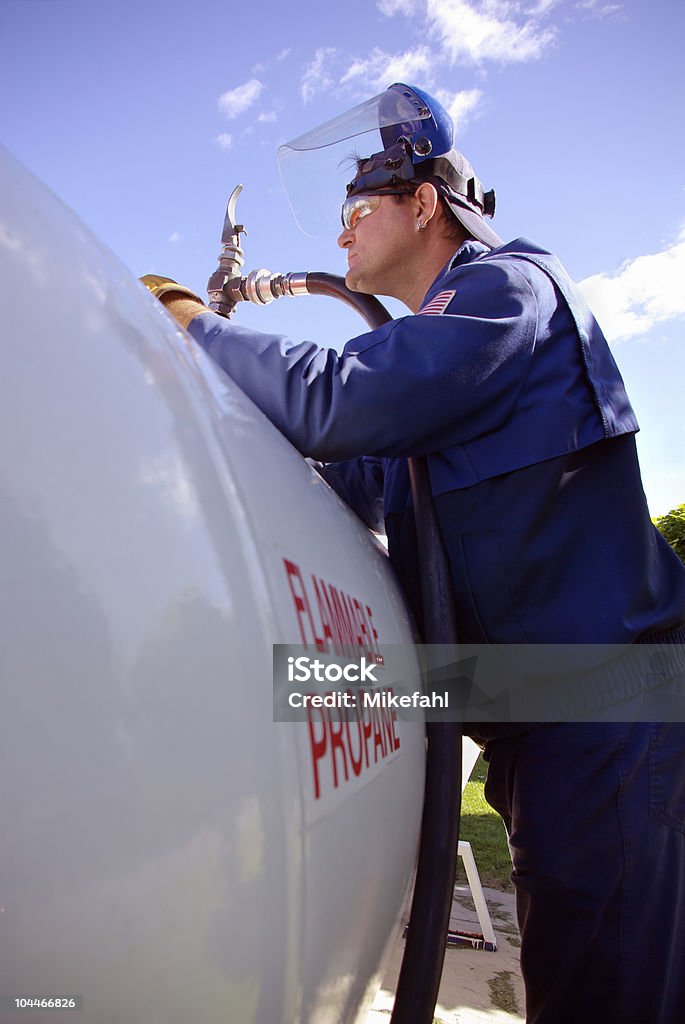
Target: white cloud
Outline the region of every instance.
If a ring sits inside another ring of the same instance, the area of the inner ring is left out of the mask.
[[[521,14],[532,17],[538,17],[546,14],[560,4],[563,0],[464,0],[463,6],[479,9],[486,17],[490,11],[494,17],[505,17],[509,14]],[[401,13],[407,17],[420,16],[425,19],[428,0],[377,0],[377,9],[388,18]],[[621,7],[605,0],[577,0],[577,6],[592,9]],[[445,0],[440,0],[439,7],[445,6]]]
[[[477,89],[459,91],[455,94],[442,90],[436,90],[435,96],[448,112],[452,119],[456,135],[464,129],[472,113],[479,105],[483,98],[483,93]]]
[[[176,243],[182,240],[182,236],[178,231],[173,231],[169,238],[169,243]]]
[[[300,91],[304,102],[308,102],[318,93],[333,86],[334,80],[329,72],[328,67],[337,53],[336,48],[326,47],[317,49],[313,60],[306,68],[301,83]]]
[[[278,116],[277,111],[271,111],[269,112],[263,112],[258,115],[258,121],[262,123],[271,123],[276,121]]]
[[[577,5],[578,9],[587,11],[590,15],[601,18],[607,16],[617,13],[623,9],[623,4],[617,3],[605,2],[605,0],[582,0]]]
[[[512,0],[485,0],[477,5],[471,0],[427,0],[428,22],[433,24],[432,33],[438,37],[443,52],[452,64],[462,61],[478,64],[486,60],[504,63],[529,61],[541,57],[555,38],[555,30],[541,27],[537,13],[527,14],[522,3]]]
[[[251,75],[256,75],[265,73],[268,69],[270,65],[269,61],[261,60],[254,64],[250,70]],[[292,49],[288,47],[281,50],[273,59],[273,63],[281,63],[291,54]]]
[[[233,142],[233,136],[228,133],[222,133],[217,136],[215,140],[221,148],[226,149],[230,148]]]
[[[402,13],[408,15],[412,15],[418,8],[423,9],[425,0],[378,0],[377,7],[380,12],[386,16],[390,17],[398,13]]]
[[[348,70],[341,78],[343,84],[361,76],[374,88],[381,88],[397,81],[411,81],[415,78],[430,74],[435,64],[435,57],[427,46],[422,46],[399,54],[389,54],[376,47],[366,59],[353,61]]]
[[[685,291],[682,286],[685,275],[685,229],[682,229],[677,242],[658,253],[641,256],[625,262],[615,275],[598,274],[580,281],[580,287],[609,340],[614,342],[645,333],[660,323],[685,316]]]
[[[523,13],[533,16],[539,16],[545,14],[560,3],[560,0],[535,0],[530,5],[523,8]]]
[[[434,85],[441,65],[461,63],[481,64],[488,61],[502,64],[540,59],[556,39],[556,29],[543,24],[549,13],[562,0],[377,0],[377,9],[388,17],[402,15],[432,43],[422,43],[402,52],[390,53],[376,46],[364,56],[349,60],[343,52],[331,47],[320,47],[305,70],[301,83],[301,94],[305,104],[318,94],[339,85],[356,86],[360,80],[371,88],[382,89],[394,81],[421,81],[429,90]],[[473,109],[480,94],[473,90],[471,99],[464,93],[456,108],[456,117],[464,119]],[[586,4],[610,6],[613,0],[581,0]]]
[[[239,86],[222,94],[218,100],[218,106],[221,113],[229,120],[239,116],[257,101],[263,89],[263,83],[254,78]]]

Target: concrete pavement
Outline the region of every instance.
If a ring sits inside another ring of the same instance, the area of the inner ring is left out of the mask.
[[[449,946],[446,953],[435,1019],[440,1024],[524,1024],[525,1018],[523,985],[519,967],[519,938],[515,918],[514,894],[490,889],[484,889],[497,940],[496,952],[474,949],[469,945]],[[393,951],[382,988],[364,1024],[389,1024],[405,939],[400,938]],[[470,932],[480,931],[468,886],[459,884],[456,888],[449,928]]]

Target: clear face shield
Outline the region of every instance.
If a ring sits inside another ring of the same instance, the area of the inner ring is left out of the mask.
[[[341,207],[346,196],[347,186],[357,175],[357,161],[385,151],[389,146],[388,140],[419,134],[423,123],[430,124],[431,113],[427,107],[417,102],[416,96],[398,91],[388,90],[281,146],[278,151],[279,167],[285,190],[297,223],[306,234],[317,237],[341,233]],[[404,150],[400,144],[396,159],[402,161]],[[373,187],[385,187],[379,183]]]

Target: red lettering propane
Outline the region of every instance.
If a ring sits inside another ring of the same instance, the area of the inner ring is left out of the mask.
[[[3,152],[0,161],[0,272],[4,337],[0,373],[0,570],[2,574],[0,858],[1,993],[84,996],[85,1021],[272,1024],[350,1024],[363,1019],[407,907],[418,841],[423,793],[423,725],[376,705],[359,712],[310,707],[299,722],[273,722],[272,644],[297,644],[313,657],[382,664],[384,647],[413,642],[408,616],[382,550],[312,469],[139,283],[50,192]]]

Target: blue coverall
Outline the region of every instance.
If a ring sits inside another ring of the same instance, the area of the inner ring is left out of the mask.
[[[580,644],[685,643],[685,568],[650,522],[635,450],[636,419],[602,332],[557,259],[525,238],[491,251],[474,241],[465,243],[433,282],[421,310],[350,341],[341,352],[244,329],[208,312],[193,320],[188,330],[303,454],[326,462],[325,476],[369,525],[376,523],[381,502],[391,557],[419,622],[421,615],[416,546],[406,456],[425,455],[457,597],[460,639],[477,643]],[[522,943],[521,955],[529,1023],[675,1024],[685,1017],[685,724],[589,722],[530,726],[520,723],[481,731],[489,764],[486,795],[504,818],[509,833]]]

